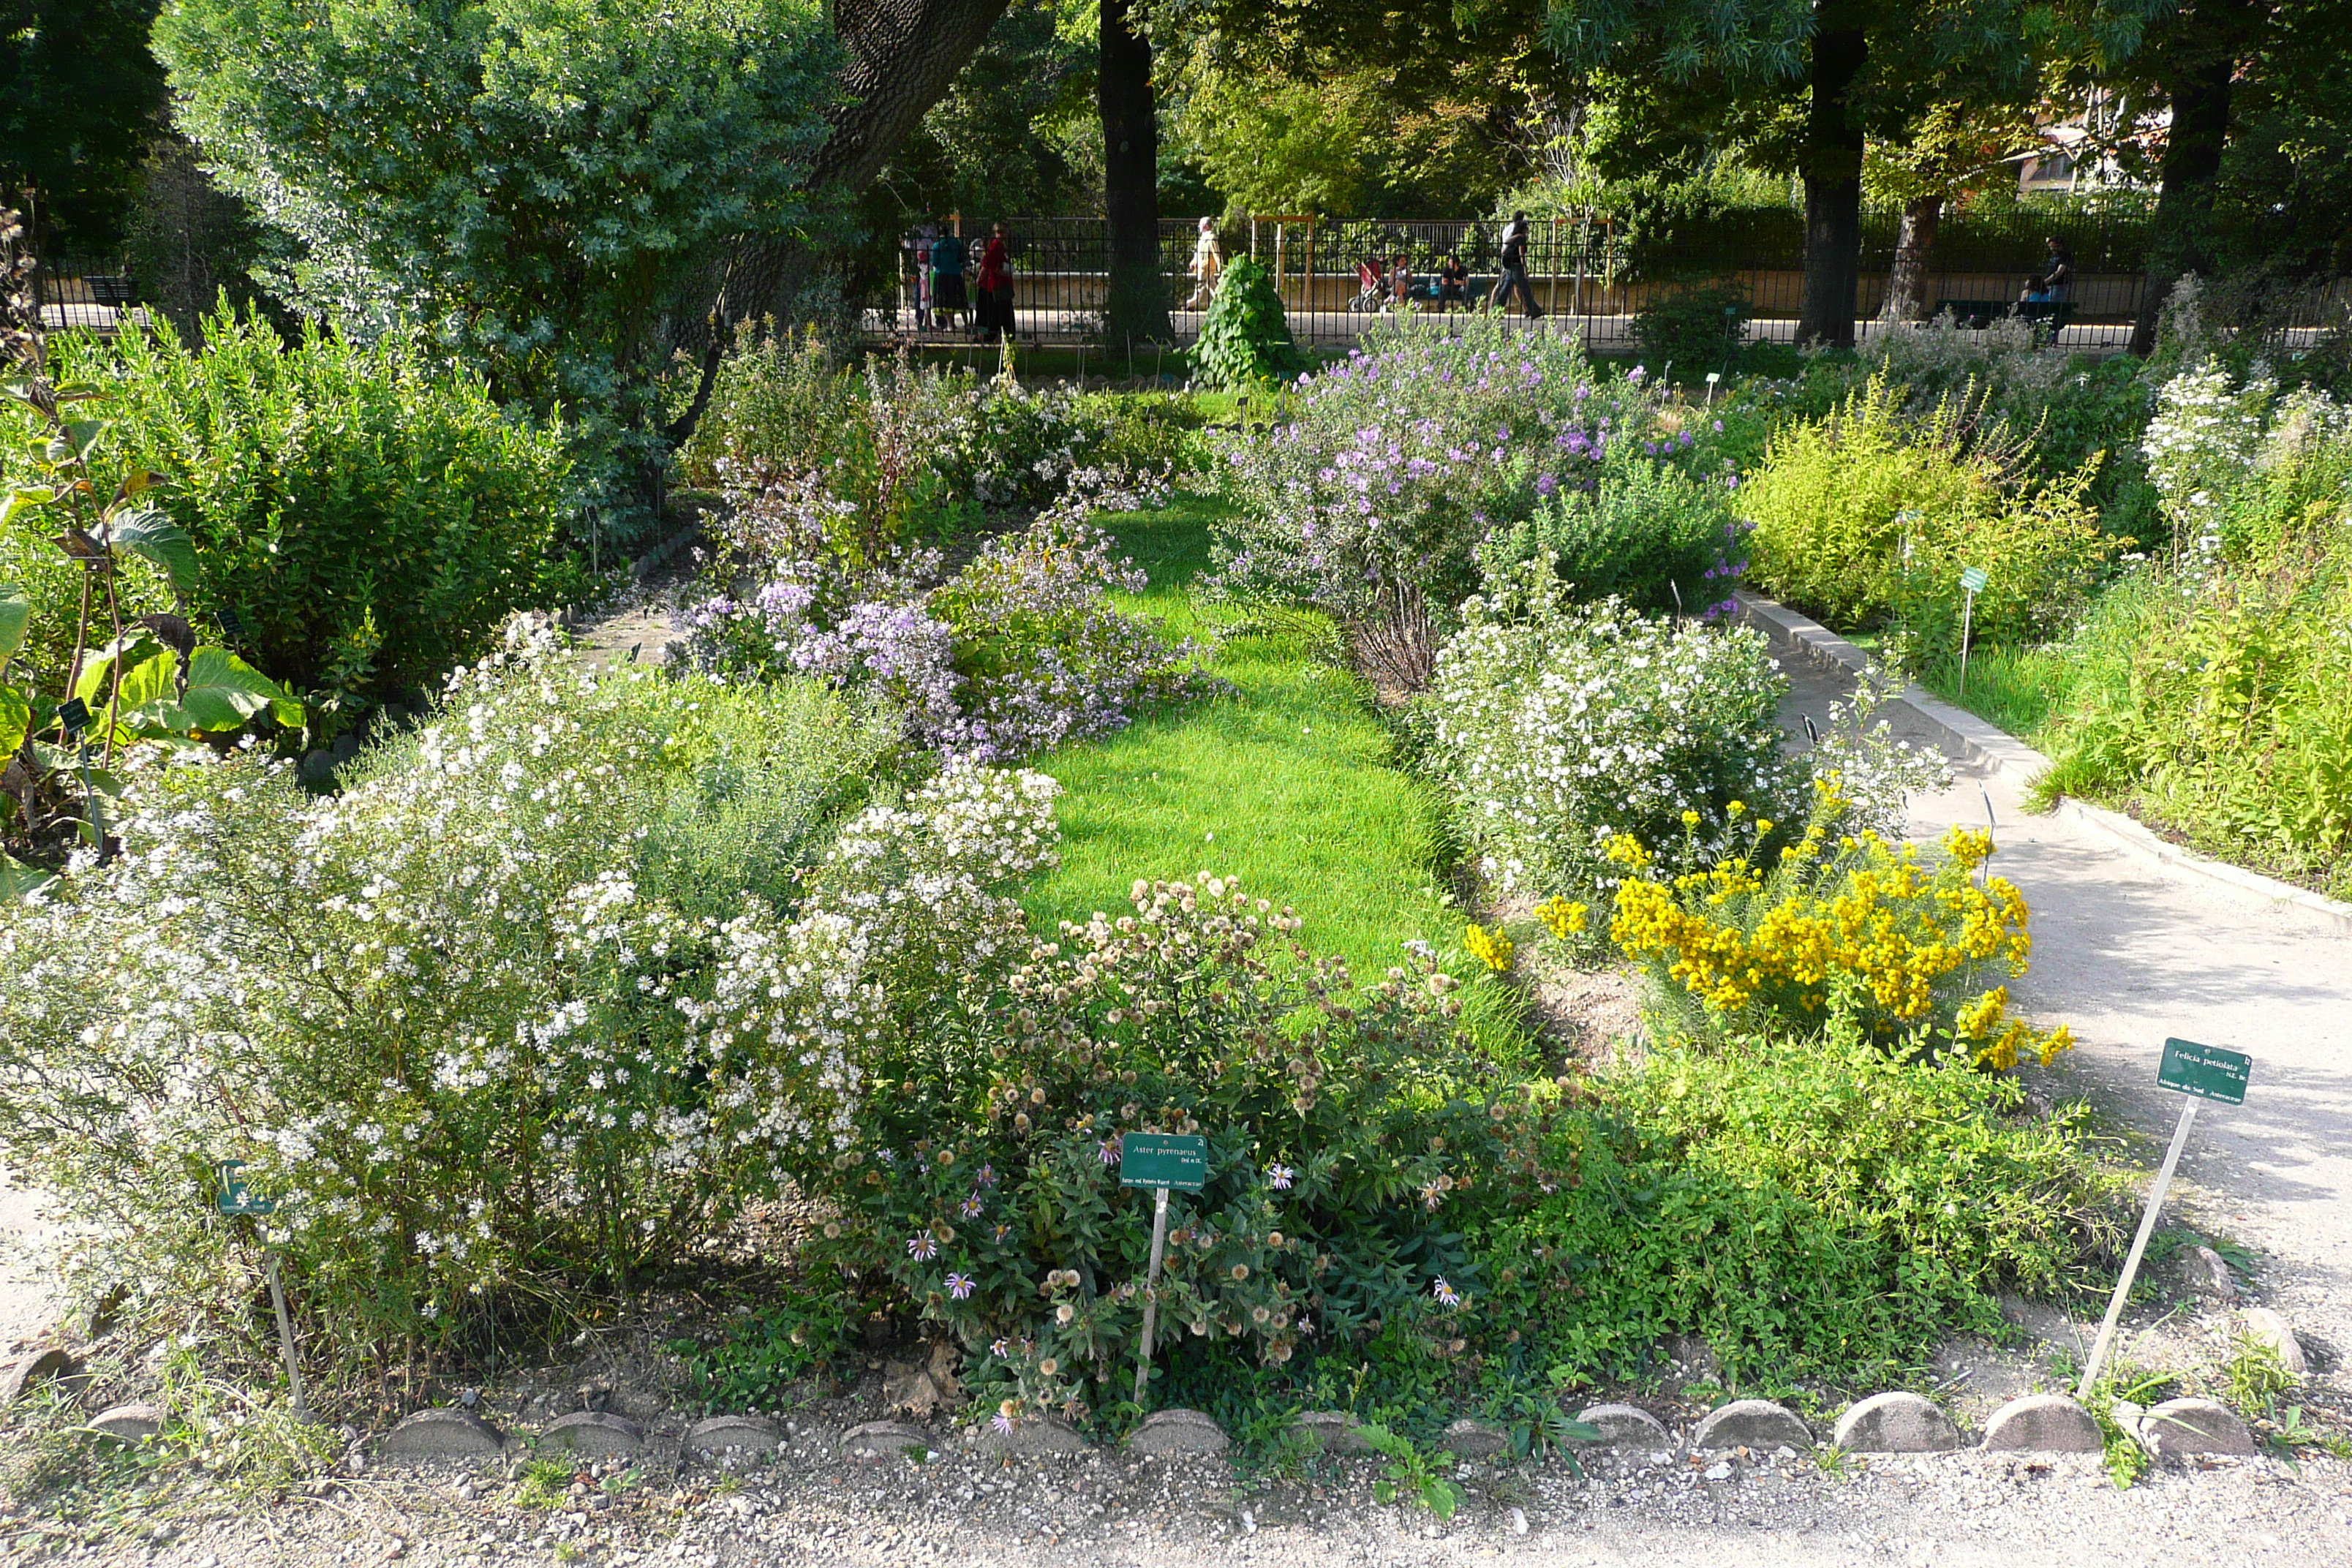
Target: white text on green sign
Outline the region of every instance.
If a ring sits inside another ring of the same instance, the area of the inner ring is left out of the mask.
[[[218,1189],[216,1201],[219,1211],[226,1216],[260,1216],[273,1214],[276,1206],[274,1201],[251,1194],[245,1181],[238,1173],[245,1163],[237,1161],[220,1162],[215,1169]]]
[[[1121,1139],[1120,1185],[1131,1187],[1164,1187],[1185,1192],[1201,1192],[1206,1180],[1207,1147],[1204,1135],[1126,1133]]]
[[[2242,1104],[2250,1077],[2251,1058],[2241,1053],[2172,1038],[2167,1040],[2159,1067],[2158,1086],[2202,1099],[2233,1104]]]
[[[1971,567],[1964,570],[1961,576],[1961,586],[1971,595],[1980,593],[1985,589],[1989,579],[1987,572],[1981,568]]]

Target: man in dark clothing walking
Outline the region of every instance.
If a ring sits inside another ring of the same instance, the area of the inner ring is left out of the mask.
[[[1529,319],[1540,319],[1544,312],[1536,301],[1526,268],[1526,250],[1529,237],[1527,214],[1516,211],[1504,232],[1500,261],[1500,275],[1489,300],[1490,308],[1504,309],[1514,291],[1519,296],[1526,314]]]

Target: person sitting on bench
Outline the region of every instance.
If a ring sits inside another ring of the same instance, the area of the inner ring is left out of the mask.
[[[2046,238],[2047,254],[2043,267],[2028,284],[2022,296],[2022,301],[2031,304],[2055,304],[2066,302],[2070,299],[2073,272],[2073,260],[2070,249],[2056,237]]]

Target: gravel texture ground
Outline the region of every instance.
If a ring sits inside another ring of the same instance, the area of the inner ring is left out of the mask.
[[[2071,1565],[2172,1563],[2306,1565],[2352,1563],[2352,1467],[2323,1458],[2293,1469],[2273,1459],[2221,1460],[2161,1470],[2127,1492],[2114,1490],[2092,1457],[1950,1455],[1847,1461],[1832,1474],[1809,1457],[1641,1455],[1589,1458],[1581,1475],[1563,1464],[1457,1468],[1466,1500],[1451,1521],[1373,1499],[1379,1460],[1312,1459],[1291,1477],[1243,1484],[1222,1459],[1148,1460],[1109,1452],[1022,1461],[975,1458],[943,1433],[928,1460],[848,1465],[828,1457],[830,1434],[805,1428],[778,1463],[734,1474],[705,1465],[678,1470],[652,1448],[634,1465],[587,1471],[551,1507],[520,1507],[499,1465],[371,1471],[259,1516],[225,1520],[106,1555],[184,1568],[258,1568],[258,1564],[407,1562],[443,1564],[567,1562],[659,1565],[1106,1563],[1420,1564],[1497,1561],[1538,1563]]]

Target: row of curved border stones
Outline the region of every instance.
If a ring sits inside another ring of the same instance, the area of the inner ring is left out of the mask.
[[[1916,1453],[1957,1450],[1963,1445],[1959,1430],[1950,1416],[1936,1404],[1916,1394],[1905,1391],[1891,1391],[1868,1397],[1851,1406],[1836,1423],[1832,1441],[1836,1447],[1856,1453]]]
[[[846,1429],[840,1441],[840,1452],[845,1458],[863,1463],[877,1463],[907,1456],[910,1451],[919,1456],[934,1447],[933,1435],[928,1430],[904,1423],[886,1420],[864,1423]]]
[[[92,1418],[88,1425],[89,1428],[106,1437],[126,1444],[135,1444],[159,1436],[163,1426],[164,1413],[161,1407],[151,1404],[132,1403],[110,1407]]]
[[[1598,1440],[1587,1440],[1580,1446],[1619,1447],[1656,1451],[1671,1449],[1675,1445],[1669,1432],[1654,1416],[1634,1405],[1618,1403],[1610,1403],[1585,1407],[1574,1419],[1599,1430],[1601,1435]]]
[[[1742,1447],[1769,1452],[1784,1446],[1801,1453],[1811,1450],[1812,1433],[1799,1415],[1770,1401],[1749,1399],[1729,1403],[1706,1415],[1693,1435],[1691,1446],[1695,1450],[1721,1450]]]
[[[763,1417],[748,1415],[719,1415],[699,1421],[688,1430],[681,1445],[685,1452],[694,1455],[714,1456],[737,1453],[756,1455],[772,1453],[782,1447],[784,1432],[777,1424]]]
[[[1493,1423],[1473,1418],[1462,1418],[1448,1426],[1442,1440],[1442,1447],[1460,1459],[1488,1458],[1508,1452],[1511,1438],[1504,1428]]]
[[[644,1430],[634,1421],[607,1412],[579,1412],[561,1417],[543,1430],[539,1438],[541,1447],[567,1447],[578,1455],[598,1456],[635,1454],[643,1447]]]
[[[1090,1447],[1086,1438],[1067,1423],[1055,1416],[1027,1416],[1013,1422],[1008,1433],[992,1425],[981,1428],[977,1446],[982,1453],[1033,1456],[1082,1453]]]
[[[1352,1454],[1370,1452],[1370,1447],[1358,1429],[1360,1423],[1352,1413],[1342,1411],[1310,1411],[1302,1413],[1294,1420],[1294,1427],[1324,1453]]]
[[[1859,1454],[1955,1451],[1963,1445],[1958,1426],[1942,1408],[1918,1394],[1896,1390],[1861,1400],[1838,1419],[1832,1442]],[[2105,1446],[2099,1424],[2082,1405],[2059,1394],[2038,1394],[2011,1400],[1989,1420],[1981,1447],[1993,1451],[2097,1452]],[[2209,1399],[2169,1400],[2137,1417],[2133,1427],[2146,1447],[2159,1458],[2196,1454],[2250,1455],[2256,1452],[2250,1430],[2234,1413]],[[1811,1448],[1812,1431],[1797,1413],[1773,1402],[1751,1399],[1728,1403],[1702,1418],[1689,1443],[1693,1450]],[[417,1411],[396,1425],[378,1444],[383,1458],[491,1457],[503,1451],[505,1440],[496,1429],[462,1408]],[[1202,1412],[1174,1407],[1148,1415],[1129,1440],[1130,1452],[1151,1457],[1211,1456],[1225,1452],[1230,1440],[1213,1420]],[[643,1444],[643,1430],[626,1418],[599,1411],[562,1416],[541,1434],[539,1444],[591,1455],[635,1453]],[[984,1453],[1023,1456],[1076,1454],[1091,1447],[1082,1434],[1055,1416],[1016,1421],[1009,1432],[984,1426],[971,1440]],[[688,1430],[683,1447],[688,1454],[773,1453],[784,1445],[779,1426],[755,1415],[728,1415],[706,1418]],[[1659,1450],[1675,1447],[1666,1427],[1647,1412],[1628,1404],[1585,1406],[1575,1418],[1601,1433],[1580,1446]],[[852,1461],[877,1462],[932,1450],[939,1439],[927,1429],[890,1420],[854,1426],[840,1437],[840,1453]],[[1354,1415],[1341,1411],[1302,1412],[1294,1426],[1317,1447],[1331,1454],[1369,1452]],[[1465,1418],[1448,1426],[1444,1445],[1461,1458],[1487,1458],[1508,1449],[1507,1433],[1492,1423]],[[92,1420],[92,1428],[128,1443],[160,1433],[163,1413],[150,1405],[118,1405]]]
[[[2059,1394],[2035,1394],[2016,1398],[1998,1409],[1987,1423],[1982,1446],[1986,1450],[2073,1453],[2100,1452],[2105,1447],[2105,1436],[2095,1418],[2074,1400]]]
[[[378,1457],[391,1458],[463,1458],[492,1457],[503,1452],[504,1439],[498,1430],[467,1410],[445,1407],[417,1411],[400,1421],[378,1444]]]
[[[50,1348],[29,1352],[0,1363],[0,1405],[12,1404],[42,1383],[71,1376],[79,1370],[79,1364],[73,1356],[62,1349]]]

